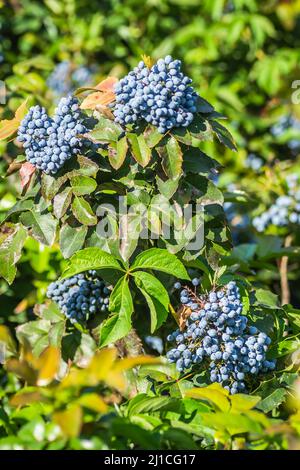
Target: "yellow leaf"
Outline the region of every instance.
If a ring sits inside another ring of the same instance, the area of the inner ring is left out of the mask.
[[[13,119],[9,120],[4,120],[0,121],[0,140],[2,140],[6,139],[11,136],[17,131],[20,124],[24,116],[26,115],[27,111],[27,107],[28,97],[18,108],[15,113],[15,115]]]
[[[20,123],[23,119],[27,113],[28,109],[27,108],[28,98],[26,98],[26,99],[18,108],[15,113],[15,119]]]
[[[161,359],[157,357],[155,357],[144,355],[146,356],[142,356],[130,357],[120,360],[114,365],[113,370],[114,371],[124,371],[128,369],[130,369],[139,365],[152,364],[159,364],[161,363]]]
[[[212,388],[208,386],[209,387],[194,388],[186,391],[185,396],[192,398],[198,399],[207,400],[213,404],[222,411],[227,412],[230,408],[230,403],[226,395],[220,391],[216,389]]]
[[[5,140],[16,132],[19,126],[19,121],[18,121],[14,118],[11,120],[4,120],[0,122],[0,140]]]
[[[41,402],[45,400],[42,396],[40,392],[36,391],[31,391],[33,392],[23,392],[15,394],[10,400],[10,404],[15,407],[28,405],[32,403],[39,402]]]
[[[78,404],[92,410],[100,413],[104,413],[107,409],[107,405],[99,395],[95,393],[86,393],[88,394],[83,394],[77,401]]]
[[[63,411],[54,413],[52,418],[55,423],[59,426],[62,432],[65,436],[71,438],[76,437],[80,434],[82,423],[82,408],[78,405],[71,405],[69,408]]]
[[[241,412],[249,410],[255,407],[257,403],[261,400],[260,397],[256,396],[252,396],[243,394],[235,394],[230,397],[231,405],[231,409],[232,411]]]
[[[122,372],[112,371],[107,374],[105,381],[108,386],[116,389],[122,392],[126,389],[126,381],[124,376]]]
[[[142,55],[142,59],[147,67],[150,68],[154,65],[154,60],[150,57],[152,56]]]
[[[87,369],[92,374],[96,377],[98,381],[105,380],[106,376],[110,372],[117,357],[117,352],[116,348],[106,348],[95,354],[90,363]]]
[[[12,372],[23,379],[29,384],[35,384],[36,380],[36,371],[32,368],[30,366],[26,361],[20,361],[16,359],[11,359],[7,361],[6,366],[5,364],[6,368],[9,372]]]
[[[68,375],[64,379],[61,383],[62,388],[71,386],[80,387],[84,385],[95,386],[101,381],[105,381],[108,374],[111,370],[114,362],[117,356],[117,352],[115,348],[106,348],[95,354],[87,368],[83,369],[72,369]]]
[[[39,370],[38,374],[37,385],[44,386],[50,383],[53,379],[58,371],[60,364],[60,353],[58,349],[50,345],[40,356],[38,362],[38,368]]]
[[[8,351],[15,353],[16,351],[16,346],[14,341],[10,333],[9,328],[3,325],[0,325],[0,342],[4,343]]]

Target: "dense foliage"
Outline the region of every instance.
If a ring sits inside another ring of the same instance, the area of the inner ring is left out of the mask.
[[[0,284],[1,304],[0,327],[0,449],[294,449],[300,447],[300,403],[299,376],[300,294],[297,288],[300,274],[299,181],[300,119],[298,86],[300,49],[299,39],[300,1],[225,1],[163,0],[150,2],[109,0],[102,5],[92,0],[0,2],[0,77],[6,88],[5,103],[0,105]],[[187,207],[191,208],[188,220],[181,218]]]

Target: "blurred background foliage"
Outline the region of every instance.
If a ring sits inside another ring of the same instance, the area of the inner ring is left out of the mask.
[[[257,240],[249,218],[251,211],[271,200],[274,189],[284,182],[285,171],[299,173],[300,127],[300,106],[291,101],[297,91],[294,81],[299,78],[300,50],[300,0],[267,0],[263,2],[254,0],[129,0],[104,0],[100,2],[92,0],[29,0],[12,0],[7,2],[0,1],[0,78],[6,84],[7,102],[0,110],[2,118],[10,117],[25,96],[51,109],[60,96],[83,84],[94,84],[107,75],[121,76],[136,64],[142,53],[158,58],[169,53],[182,60],[186,71],[193,79],[196,90],[229,119],[227,125],[237,143],[237,153],[224,149],[216,143],[205,142],[202,148],[219,160],[224,167],[220,176],[213,175],[228,193],[228,216],[234,232],[234,241],[248,243]],[[33,241],[26,244],[26,253],[21,259],[17,281],[10,287],[0,280],[0,289],[5,307],[0,321],[23,322],[23,314],[29,315],[37,296],[43,296],[47,282],[54,279],[60,270],[60,255],[56,248],[41,248]],[[19,184],[14,174],[4,180],[5,171],[17,152],[14,144],[1,142],[0,181],[0,220],[4,219],[5,213],[16,201],[16,188]],[[265,266],[256,262],[255,281],[265,283],[280,293],[277,263],[268,262]],[[290,280],[296,279],[299,269],[297,255],[290,274]],[[299,294],[294,292],[294,304],[299,305]],[[242,188],[248,192],[246,197],[241,192]]]

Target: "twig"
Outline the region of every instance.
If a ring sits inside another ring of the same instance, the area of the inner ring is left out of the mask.
[[[288,279],[288,256],[283,256],[280,261],[279,266],[280,277],[281,289],[281,304],[284,305],[290,303],[290,291]],[[285,239],[284,247],[287,248],[291,246],[292,240],[292,235],[288,235]]]

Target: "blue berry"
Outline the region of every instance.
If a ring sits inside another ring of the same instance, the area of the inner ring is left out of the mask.
[[[87,321],[92,313],[92,315],[100,311],[107,311],[110,291],[105,285],[104,281],[98,279],[96,271],[88,271],[85,273],[76,275],[62,281],[57,281],[50,284],[47,291],[47,297],[57,303],[61,310],[72,323],[77,322]],[[96,297],[95,294],[99,287],[99,293]],[[170,335],[170,341],[173,340],[173,335]]]
[[[61,99],[56,109],[55,114],[53,119],[47,116],[45,109],[38,106],[31,107],[22,121],[18,131],[18,140],[23,143],[27,160],[39,169],[48,174],[54,175],[62,168],[66,161],[82,152],[88,145],[88,141],[80,137],[79,134],[84,134],[89,130],[84,124],[84,116],[77,110],[78,104],[78,100],[71,96]],[[43,115],[43,120],[38,117]]]
[[[115,87],[116,101],[113,111],[115,117],[115,121],[123,125],[131,123],[137,123],[143,120],[157,127],[159,132],[163,134],[174,127],[179,126],[186,127],[193,121],[194,115],[197,109],[197,102],[198,96],[190,85],[191,80],[181,72],[181,62],[171,60],[169,55],[162,59],[160,59],[149,69],[142,60],[135,69],[117,83]]]
[[[181,290],[181,301],[186,305],[194,307],[188,319],[185,330],[181,332],[177,330],[166,338],[177,342],[176,348],[171,350],[167,357],[170,362],[176,362],[177,368],[181,373],[190,368],[194,365],[199,365],[204,361],[208,361],[210,381],[220,383],[232,393],[245,392],[246,388],[244,381],[250,374],[255,375],[273,370],[276,366],[275,361],[266,361],[266,353],[271,342],[268,336],[253,326],[247,326],[247,319],[242,313],[243,307],[239,290],[235,282],[231,281],[226,286],[195,299],[195,294],[187,289]]]

